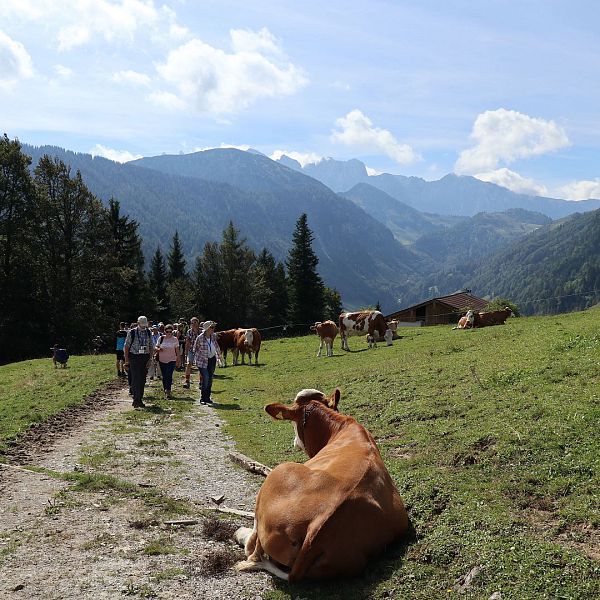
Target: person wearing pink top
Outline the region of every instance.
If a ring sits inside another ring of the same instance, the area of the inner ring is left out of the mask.
[[[161,370],[163,387],[167,398],[171,398],[171,391],[174,369],[180,365],[180,361],[179,340],[173,334],[173,325],[167,324],[165,327],[165,334],[159,338],[156,348],[159,364]]]

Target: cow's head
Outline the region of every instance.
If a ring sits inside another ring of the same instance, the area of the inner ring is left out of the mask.
[[[304,451],[310,456],[305,444],[304,432],[307,420],[315,405],[321,404],[332,410],[337,411],[340,395],[340,391],[337,387],[330,396],[326,396],[323,392],[315,389],[305,389],[300,391],[296,396],[292,404],[286,405],[279,403],[270,404],[265,407],[265,411],[273,418],[279,420],[287,420],[292,421],[294,427],[295,435],[293,445]]]
[[[253,343],[253,333],[251,329],[246,329],[244,333],[245,339],[244,343],[248,346],[251,346]]]
[[[474,320],[474,314],[473,310],[469,309],[465,315],[468,323],[471,324],[473,324]]]
[[[321,322],[314,322],[316,323],[312,326],[310,326],[310,331],[317,333],[317,328],[320,324],[321,326]]]

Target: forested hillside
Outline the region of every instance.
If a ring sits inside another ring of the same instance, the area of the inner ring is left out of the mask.
[[[536,213],[519,209],[510,209],[505,212],[499,213],[479,213],[473,217],[455,225],[447,228],[425,233],[415,241],[414,248],[418,251],[424,253],[438,264],[448,267],[467,261],[476,261],[480,260],[501,248],[505,248],[528,233],[553,221],[541,213]]]
[[[562,312],[583,309],[600,302],[600,209],[590,213],[578,214],[557,223],[552,224],[534,232],[509,247],[498,252],[491,260],[484,262],[468,282],[468,286],[486,291],[489,295],[509,298],[519,305],[526,314]]]
[[[122,211],[139,222],[144,253],[148,259],[159,245],[165,251],[175,231],[179,231],[185,256],[192,263],[201,252],[206,242],[218,240],[230,221],[238,227],[252,249],[259,253],[266,246],[278,261],[285,258],[297,218],[305,212],[315,237],[314,247],[319,260],[319,272],[326,284],[340,292],[347,306],[372,305],[379,301],[385,309],[395,308],[397,298],[407,286],[414,284],[424,268],[423,260],[404,248],[394,238],[391,232],[349,200],[340,197],[318,181],[280,165],[263,156],[231,149],[215,150],[185,155],[152,157],[132,164],[120,164],[104,159],[66,151],[59,148],[23,146],[24,151],[33,156],[33,165],[46,153],[57,156],[73,169],[80,171],[91,191],[105,202],[112,197],[120,200]]]

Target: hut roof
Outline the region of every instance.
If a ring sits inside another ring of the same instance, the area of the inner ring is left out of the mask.
[[[443,304],[455,311],[465,310],[470,308],[476,311],[481,311],[490,302],[475,296],[468,292],[463,291],[444,296],[431,298],[421,303],[404,308],[389,315],[385,318],[392,318],[396,315],[405,311],[418,308],[431,303],[435,301]]]

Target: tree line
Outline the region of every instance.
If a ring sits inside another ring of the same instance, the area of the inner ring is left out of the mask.
[[[72,175],[69,165],[45,154],[31,172],[31,158],[22,151],[20,142],[4,135],[0,140],[0,355],[0,363],[47,355],[50,346],[57,343],[73,352],[83,352],[90,349],[92,339],[98,335],[110,338],[119,321],[133,321],[141,312],[157,320],[189,319],[193,315],[217,321],[220,329],[241,326],[264,328],[287,324],[302,324],[337,317],[341,309],[341,298],[338,292],[325,286],[317,271],[318,259],[312,248],[313,236],[304,213],[298,220],[285,264],[277,261],[267,248],[255,254],[232,221],[224,230],[220,241],[208,242],[192,267],[188,269],[178,232],[174,231],[166,254],[158,246],[147,271],[137,222],[121,213],[118,199],[110,199],[107,207],[87,189],[79,171]]]

